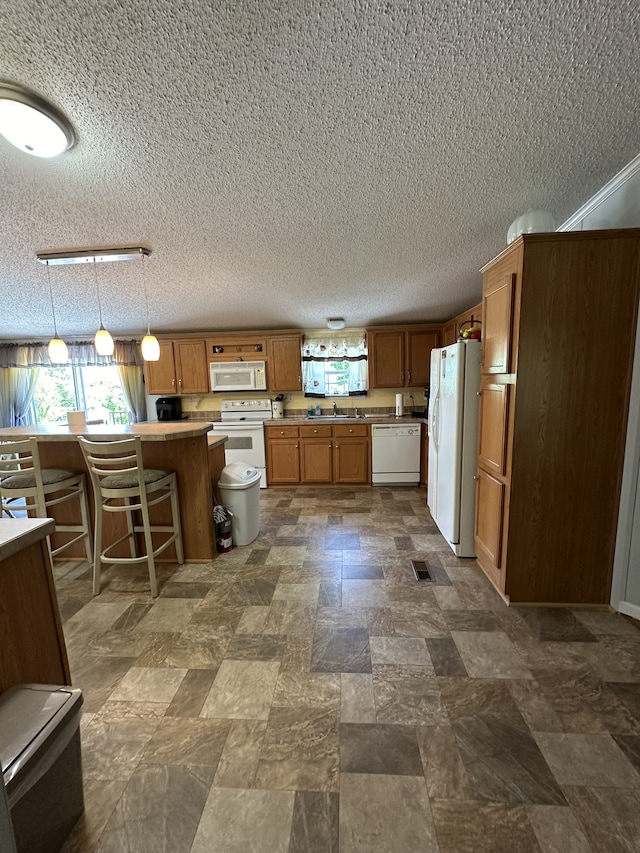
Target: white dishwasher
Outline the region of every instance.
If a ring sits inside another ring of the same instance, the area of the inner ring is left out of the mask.
[[[421,432],[420,425],[372,425],[372,484],[418,484],[420,480]]]

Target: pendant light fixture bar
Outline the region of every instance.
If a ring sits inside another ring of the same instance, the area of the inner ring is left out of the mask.
[[[56,265],[116,261],[138,260],[150,255],[151,251],[145,247],[110,248],[94,248],[64,252],[37,252],[37,259],[42,263]]]

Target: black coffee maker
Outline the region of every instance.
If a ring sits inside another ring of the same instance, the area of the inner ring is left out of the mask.
[[[157,421],[176,421],[182,419],[181,397],[165,397],[156,399]]]

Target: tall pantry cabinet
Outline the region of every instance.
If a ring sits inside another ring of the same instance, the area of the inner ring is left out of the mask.
[[[476,551],[479,564],[500,592],[513,603],[605,604],[609,602],[640,285],[640,229],[522,235],[483,269],[483,330],[477,482]]]

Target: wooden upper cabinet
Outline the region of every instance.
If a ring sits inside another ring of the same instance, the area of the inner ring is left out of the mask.
[[[403,329],[382,327],[367,330],[368,342],[369,382],[371,388],[425,387],[429,381],[431,349],[439,346],[440,338],[439,328],[417,326]]]
[[[522,256],[517,252],[513,257],[507,256],[501,264],[487,274],[483,299],[482,356],[481,368],[483,373],[504,374],[515,372],[511,357],[512,351],[513,314],[517,269],[513,268],[514,261]]]
[[[406,383],[407,387],[424,387],[428,385],[430,380],[430,367],[431,351],[439,346],[440,334],[438,330],[407,331],[407,360]]]
[[[301,346],[302,338],[301,334],[292,334],[267,336],[267,344],[268,365],[267,370],[267,384],[270,391],[302,391],[302,363]]]
[[[174,354],[176,369],[176,377],[179,394],[197,394],[210,392],[210,383],[205,344],[205,340],[183,341],[174,341]]]
[[[249,361],[263,361],[266,357],[266,334],[233,334],[221,333],[205,338],[208,362]]]
[[[368,330],[368,346],[369,380],[370,388],[394,388],[404,386],[405,335],[404,331],[378,329],[380,330]]]
[[[185,394],[205,394],[210,393],[208,366],[204,339],[198,340],[188,340],[160,340],[160,359],[156,362],[145,362],[146,389],[148,394],[166,395]]]
[[[146,361],[144,367],[147,394],[177,394],[177,387],[173,343],[169,340],[159,340],[160,356],[159,361]]]
[[[443,347],[448,346],[456,342],[457,338],[457,324],[455,318],[442,326],[441,340],[441,344]]]

